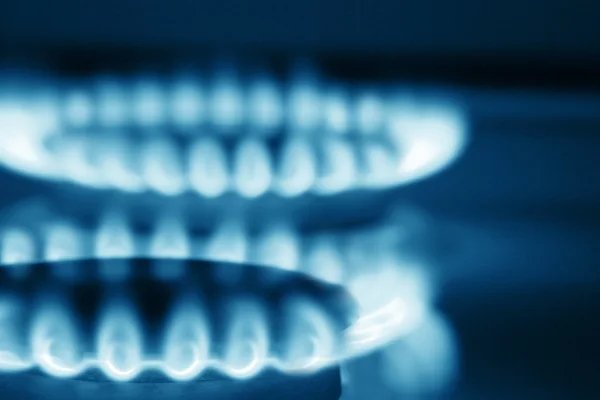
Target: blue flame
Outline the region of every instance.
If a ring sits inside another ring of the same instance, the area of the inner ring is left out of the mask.
[[[78,375],[82,371],[83,355],[83,350],[80,346],[80,341],[77,334],[77,330],[65,307],[53,306],[46,308],[41,308],[34,320],[30,342],[34,361],[42,370],[52,375],[60,377],[70,377]]]
[[[256,261],[259,265],[274,266],[285,269],[292,270],[298,267],[300,260],[298,236],[289,226],[280,223],[272,226],[256,241],[257,253]]]
[[[420,108],[412,103],[407,104],[403,102],[392,107],[390,126],[392,134],[404,151],[404,155],[401,159],[396,171],[398,177],[411,180],[419,176],[427,175],[443,166],[450,160],[460,154],[466,139],[463,133],[466,129],[464,119],[450,108],[442,105],[429,105]],[[419,131],[419,135],[413,135],[414,131]]]
[[[27,356],[27,345],[20,334],[19,329],[21,325],[21,318],[22,312],[21,305],[13,298],[2,296],[0,299],[0,371],[19,371],[31,368],[33,365]]]
[[[286,351],[283,357],[283,363],[286,369],[309,372],[331,364],[337,360],[339,350],[335,330],[327,316],[309,300],[299,298],[292,300],[287,314],[288,322],[288,330]]]
[[[333,89],[327,95],[326,93],[324,101],[325,117],[324,115],[326,129],[330,131],[334,134],[344,134],[349,132],[351,125],[351,111],[349,106],[347,103],[349,100],[349,96],[339,89]]]
[[[332,283],[341,283],[345,281],[345,268],[341,253],[335,239],[332,235],[322,235],[313,239],[313,242],[307,250],[306,259],[306,268],[310,275],[314,276],[318,279]]]
[[[346,190],[351,187],[357,178],[357,161],[354,152],[353,146],[348,142],[338,138],[332,138],[323,143],[322,154],[323,152],[323,168],[324,172],[316,184],[319,191],[323,193],[334,193]]]
[[[75,89],[69,92],[68,92],[64,100],[63,108],[64,112],[62,116],[66,125],[73,128],[82,128],[91,125],[94,117],[94,105],[91,96],[83,89]]]
[[[167,107],[166,94],[162,85],[158,83],[156,79],[143,77],[138,79],[134,84],[132,96],[132,113],[133,121],[143,127],[154,127],[158,125],[162,125],[165,121],[167,116]]]
[[[155,231],[151,238],[151,242],[149,246],[150,256],[158,258],[179,258],[183,259],[190,258],[192,253],[190,240],[186,228],[180,219],[173,215],[164,215],[158,222],[156,226]]]
[[[251,118],[251,125],[262,132],[267,132],[272,131],[283,124],[284,116],[284,107],[281,90],[272,78],[265,77],[256,81],[251,87],[249,91],[249,97],[248,101],[249,111],[249,118]]]
[[[204,196],[210,198],[219,196],[225,192],[230,187],[230,179],[227,164],[227,156],[224,150],[217,140],[213,138],[201,138],[194,141],[190,149],[189,174],[190,185],[199,193]]]
[[[35,260],[35,246],[33,238],[28,233],[22,229],[16,228],[12,229],[8,229],[3,232],[0,239],[1,253],[1,260],[3,264],[26,263]]]
[[[131,118],[128,108],[129,101],[123,86],[116,77],[102,77],[97,84],[97,109],[96,114],[99,126],[106,128],[119,128],[128,124]]]
[[[310,192],[325,196],[347,190],[382,188],[406,183],[438,171],[456,158],[464,147],[467,127],[464,115],[457,104],[428,98],[408,97],[400,91],[374,87],[366,88],[327,82],[314,73],[302,72],[285,85],[266,75],[244,80],[239,79],[234,68],[222,68],[209,80],[202,82],[193,74],[180,74],[173,80],[144,76],[128,81],[108,76],[76,83],[48,81],[48,86],[67,87],[64,91],[56,90],[49,96],[42,89],[0,94],[0,162],[18,171],[43,178],[71,182],[96,188],[108,188],[134,192],[149,191],[168,196],[177,196],[190,191],[205,197],[217,197],[230,191],[248,199],[271,193],[288,197]]]
[[[223,364],[221,368],[231,376],[242,379],[251,377],[256,375],[267,365],[269,352],[269,344],[270,340],[263,308],[252,299],[236,299],[229,314],[230,319],[224,346]]]
[[[167,326],[167,331],[165,336],[163,353],[165,373],[175,380],[186,380],[196,378],[209,365],[211,346],[210,329],[202,308],[198,303],[186,303],[177,306]]]
[[[23,314],[15,301],[3,301],[0,305],[0,370],[5,372],[25,370],[36,367],[53,376],[63,378],[74,377],[92,368],[102,370],[107,377],[116,381],[130,381],[145,370],[158,370],[174,380],[180,381],[194,379],[210,368],[233,378],[242,379],[252,378],[266,368],[273,368],[293,374],[306,373],[332,364],[337,361],[335,328],[324,313],[314,302],[300,299],[288,305],[287,332],[281,351],[273,347],[273,331],[267,319],[264,305],[250,298],[240,297],[230,299],[223,341],[213,341],[210,334],[212,328],[206,317],[206,308],[201,302],[183,297],[173,309],[162,333],[158,352],[147,352],[142,327],[133,308],[123,301],[116,300],[107,304],[100,318],[93,349],[86,348],[84,339],[67,305],[56,299],[48,299],[36,310],[28,339],[24,342],[19,333],[23,328],[19,320]]]
[[[139,323],[137,322],[135,313],[125,304],[118,303],[107,308],[100,324],[97,341],[97,351],[98,363],[106,375],[111,378],[118,381],[124,381],[133,379],[142,370],[143,354],[143,343],[142,334]]]
[[[52,116],[48,117],[47,113],[40,111],[39,103],[34,101],[29,104],[21,100],[8,98],[0,93],[0,124],[1,128],[0,135],[0,160],[8,166],[21,172],[47,178],[54,178],[58,176],[60,167],[55,163],[53,154],[43,145],[56,128],[58,123],[57,112],[50,112]]]
[[[164,180],[165,168],[160,166],[154,165],[145,169],[150,169],[150,174],[142,168],[142,173],[138,175],[135,165],[140,157],[136,152],[133,142],[122,135],[116,134],[111,135],[105,135],[96,148],[99,169],[103,171],[104,184],[117,188],[122,191],[129,192],[139,192],[145,189],[145,187],[169,188],[170,185],[161,184]],[[155,150],[152,147],[152,143],[148,143],[146,148],[142,150],[146,160],[153,156],[153,151],[160,156],[166,153],[168,158],[171,151],[169,142],[165,149]],[[154,174],[153,168],[157,170],[155,179]],[[144,176],[149,176],[153,176],[144,180]],[[148,160],[142,165],[149,165]],[[173,164],[172,157],[169,161]],[[155,161],[150,161],[151,165]],[[160,146],[162,142],[157,143]]]
[[[119,211],[109,210],[104,217],[100,226],[99,225],[95,243],[95,256],[102,258],[124,258],[134,256],[135,250],[135,240],[129,226],[128,227],[125,217]]]
[[[245,103],[243,97],[243,90],[240,83],[234,73],[230,70],[222,70],[216,77],[212,88],[210,100],[212,121],[215,126],[222,129],[230,129],[241,125],[245,116]]]
[[[0,303],[0,367],[4,370],[28,369],[36,365],[54,376],[72,376],[90,368],[100,368],[112,380],[130,380],[146,369],[160,370],[174,380],[192,379],[208,369],[215,369],[238,379],[250,378],[268,366],[292,373],[306,373],[370,351],[417,330],[429,315],[434,294],[426,265],[404,254],[402,245],[413,222],[409,219],[343,233],[334,231],[308,235],[301,234],[284,220],[266,224],[256,232],[246,228],[243,218],[224,219],[213,231],[201,235],[192,233],[182,215],[169,213],[159,216],[149,234],[139,233],[118,209],[109,209],[94,229],[85,229],[68,220],[54,216],[37,231],[32,231],[31,224],[13,222],[2,230],[2,256],[7,268],[19,261],[62,260],[93,256],[107,260],[99,265],[100,278],[111,281],[127,279],[131,266],[127,263],[115,263],[114,257],[147,256],[176,259],[203,258],[215,260],[257,263],[272,267],[302,271],[319,279],[344,285],[354,296],[360,307],[360,317],[341,337],[337,336],[330,320],[317,305],[303,298],[286,305],[284,346],[275,347],[263,305],[251,299],[235,299],[226,315],[228,319],[223,343],[216,348],[203,304],[193,299],[181,299],[164,328],[161,350],[149,352],[144,340],[144,331],[137,319],[136,312],[124,302],[115,302],[107,305],[101,317],[94,349],[82,349],[80,333],[66,304],[51,299],[37,311],[29,341],[20,338],[19,304],[6,297]],[[157,263],[153,267],[155,279],[176,279],[182,275],[181,263]],[[78,270],[63,270],[57,267],[56,275],[67,280],[77,276]],[[229,283],[239,278],[223,271],[217,278]],[[37,218],[33,212],[26,212],[25,217]]]
[[[290,88],[287,102],[289,125],[302,132],[313,131],[319,127],[322,119],[322,106],[323,100],[318,85],[317,78],[311,73],[303,70],[301,75],[295,79]]]
[[[198,80],[193,76],[182,74],[175,81],[171,93],[171,114],[175,125],[183,127],[192,127],[198,125],[205,121],[207,104],[206,96]]]
[[[258,197],[268,191],[272,180],[272,163],[270,159],[270,154],[267,149],[260,141],[252,139],[243,139],[237,148],[235,157],[236,163],[233,170],[234,184],[238,193],[245,197],[250,198]]]
[[[314,184],[317,175],[318,165],[317,158],[312,149],[310,142],[304,138],[299,138],[295,139],[291,139],[284,144],[281,157],[281,164],[276,189],[279,194],[286,197],[292,197],[300,195],[308,191]]]
[[[183,193],[187,185],[182,159],[174,142],[170,141],[166,137],[150,138],[141,150],[141,175],[143,180],[151,190],[166,195],[174,196]]]
[[[246,262],[248,253],[248,239],[246,231],[242,223],[234,219],[228,219],[223,221],[220,225],[207,240],[205,248],[206,259],[236,262]]]
[[[357,96],[356,103],[356,120],[358,131],[365,135],[374,135],[381,130],[386,122],[385,120],[387,111],[385,102],[382,97],[377,93],[367,91]]]

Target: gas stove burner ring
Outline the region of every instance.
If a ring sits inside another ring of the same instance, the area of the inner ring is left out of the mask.
[[[91,369],[99,369],[112,381],[131,381],[144,371],[159,371],[172,380],[188,380],[201,377],[204,371],[211,370],[230,378],[249,379],[269,368],[289,374],[306,374],[336,364],[344,350],[343,333],[353,320],[354,302],[341,287],[316,281],[302,274],[278,269],[194,260],[136,259],[85,260],[4,267],[0,269],[1,323],[3,335],[0,344],[0,369],[20,371],[36,367],[56,377],[76,377]],[[129,264],[129,274],[118,281],[106,281],[98,278],[106,264]],[[169,280],[155,278],[156,266],[177,271]]]
[[[466,120],[456,102],[381,85],[338,84],[321,79],[314,73],[299,73],[288,82],[265,75],[242,79],[234,69],[220,69],[203,81],[198,74],[181,73],[160,77],[141,76],[129,80],[101,77],[82,79],[32,79],[0,94],[0,162],[10,168],[31,176],[96,188],[174,196],[190,193],[211,199],[231,192],[243,198],[255,198],[270,194],[288,198],[310,193],[323,196],[359,189],[381,189],[408,183],[432,174],[449,164],[460,154],[465,142]]]
[[[426,315],[434,309],[433,300],[436,290],[429,258],[422,252],[429,239],[422,237],[428,225],[422,214],[410,207],[399,208],[384,221],[348,230],[304,231],[289,221],[264,221],[263,226],[249,226],[244,218],[231,219],[227,217],[207,231],[194,230],[185,216],[176,216],[169,213],[156,215],[150,225],[142,228],[116,210],[110,209],[96,221],[89,225],[58,212],[48,205],[34,202],[19,206],[8,216],[0,230],[0,263],[16,274],[28,264],[43,262],[60,264],[67,261],[88,258],[98,258],[97,279],[107,282],[117,282],[127,278],[131,268],[130,263],[114,263],[109,259],[141,257],[167,260],[156,260],[151,271],[155,279],[167,281],[181,277],[187,259],[201,259],[261,266],[306,274],[314,279],[343,286],[355,299],[359,307],[359,317],[345,333],[346,349],[340,358],[350,358],[372,351],[400,338],[405,337],[419,327]],[[56,269],[55,273],[67,279],[76,279],[83,269]]]

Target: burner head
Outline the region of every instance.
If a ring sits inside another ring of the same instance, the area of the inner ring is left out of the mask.
[[[178,381],[200,379],[253,380],[264,373],[285,376],[307,375],[337,363],[343,342],[342,335],[354,318],[354,301],[341,287],[316,281],[300,273],[265,267],[209,261],[137,258],[133,259],[112,259],[12,265],[0,269],[0,367],[4,371],[29,371],[38,369],[56,377],[81,379],[87,375],[109,381],[147,381],[174,380]]]
[[[444,168],[458,157],[466,142],[466,121],[461,107],[452,96],[432,93],[428,89],[399,88],[395,82],[358,82],[322,76],[303,64],[290,73],[253,72],[253,68],[225,63],[207,71],[198,70],[151,74],[141,72],[119,76],[105,76],[93,72],[81,75],[66,74],[49,77],[45,74],[0,75],[0,164],[29,176],[87,187],[170,197],[193,194],[196,199],[231,198],[244,200],[266,197],[287,199],[304,195],[323,197],[359,190],[378,190],[403,185],[430,175]]]

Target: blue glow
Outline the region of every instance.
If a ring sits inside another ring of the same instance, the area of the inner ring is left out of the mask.
[[[8,229],[2,232],[0,239],[1,262],[4,264],[25,263],[32,261],[36,258],[36,250],[34,241],[30,234],[23,230],[18,228],[11,229]]]
[[[37,93],[29,97],[27,101],[20,105],[22,113],[28,109],[30,109],[33,114],[28,115],[28,119],[35,121],[38,130],[46,130],[46,134],[50,134],[61,125],[60,119],[63,117],[60,115],[61,105],[61,99],[56,89],[43,88]],[[14,100],[8,102],[14,105],[19,102]],[[31,115],[35,115],[35,118],[31,118]]]
[[[433,393],[439,393],[448,387],[455,381],[458,368],[458,358],[456,340],[449,324],[438,313],[428,313],[421,324],[416,330],[405,337],[388,345],[382,352],[382,364],[380,368],[384,380],[388,387],[398,394]]]
[[[228,192],[252,198],[272,193],[286,197],[312,193],[328,195],[355,189],[379,189],[407,183],[436,172],[451,163],[460,153],[466,142],[466,120],[459,106],[452,102],[408,96],[399,91],[376,87],[362,88],[347,84],[331,84],[314,73],[297,73],[286,86],[267,75],[242,81],[234,68],[222,68],[203,85],[195,75],[180,73],[170,80],[157,77],[140,77],[133,81],[104,77],[68,86],[68,92],[62,98],[49,89],[15,95],[0,93],[0,162],[15,170],[42,178],[66,181],[96,188],[113,188],[128,192],[150,191],[166,196],[178,196],[190,191],[204,197],[217,197]],[[62,87],[60,82],[49,81],[48,86]]]
[[[210,99],[212,122],[216,127],[225,129],[237,127],[242,123],[245,116],[245,107],[241,85],[232,72],[226,71],[222,71],[215,79]]]
[[[99,227],[94,240],[94,256],[98,258],[116,258],[131,257],[135,255],[136,245],[134,235],[123,216],[118,211],[109,211]],[[130,272],[130,265],[125,262],[108,262],[102,265],[100,273],[102,278],[111,281],[120,281],[126,279]]]
[[[288,107],[289,125],[296,128],[301,132],[312,131],[318,128],[322,121],[322,96],[319,90],[315,79],[308,76],[301,76],[294,80],[289,90],[288,99]]]
[[[336,240],[332,235],[321,235],[314,238],[308,247],[306,257],[306,268],[309,274],[323,281],[337,284],[345,282],[346,274],[344,262]]]
[[[206,138],[202,138],[194,142],[190,150],[189,169],[190,174],[189,179],[191,185],[197,192],[206,197],[212,198],[222,195],[229,187],[230,183],[229,172],[227,168],[227,159],[224,150],[216,139]]]
[[[356,159],[354,151],[350,143],[341,139],[332,138],[323,143],[322,152],[323,150],[323,168],[316,185],[317,189],[320,193],[336,193],[350,188],[356,180],[357,170]]]
[[[331,364],[331,360],[338,359],[337,353],[339,349],[334,329],[328,317],[314,303],[307,299],[298,298],[288,303],[287,340],[286,351],[283,356],[283,364],[289,369],[307,372],[317,370],[323,366]]]
[[[259,265],[274,266],[285,269],[292,270],[298,267],[300,259],[299,249],[298,236],[289,226],[280,223],[270,227],[263,235],[256,240],[257,253],[257,257],[256,261]]]
[[[76,226],[68,223],[57,223],[48,226],[45,233],[46,235],[46,241],[44,251],[44,259],[51,261],[55,261],[81,258],[84,254],[82,239],[79,231]]]
[[[101,127],[114,128],[125,126],[132,120],[131,113],[132,111],[124,89],[124,85],[115,78],[106,77],[99,80],[97,87],[97,113],[98,123]]]
[[[98,169],[102,172],[102,183],[126,192],[140,192],[147,186],[144,180],[144,170],[142,167],[142,174],[138,173],[136,166],[140,157],[133,144],[128,138],[118,134],[116,135],[106,135],[96,148],[99,167]],[[147,169],[150,169],[149,173],[154,180],[160,181],[161,173],[159,166],[154,166],[157,162],[151,161],[152,167],[147,166],[148,162],[143,163]],[[153,150],[160,155],[165,152],[169,154],[169,145],[165,150],[161,149],[157,150],[152,149],[152,144],[148,144],[141,157],[145,161],[151,154]],[[151,171],[159,168],[158,172]],[[160,176],[155,179],[155,175]]]
[[[399,163],[396,172],[397,176],[408,181],[420,176],[427,175],[445,165],[459,154],[464,146],[466,138],[464,133],[466,128],[464,119],[450,108],[437,105],[418,106],[414,104],[401,102],[392,108],[390,125],[392,134],[404,154]]]
[[[185,227],[181,220],[175,216],[165,215],[157,224],[154,232],[150,240],[151,240],[149,247],[150,255],[157,258],[179,258],[183,259],[190,258],[191,252],[191,246],[189,237]]]
[[[50,116],[44,110],[40,110],[40,103],[28,104],[16,99],[7,99],[0,96],[0,125],[2,129],[0,133],[0,160],[7,165],[19,171],[41,177],[51,178],[59,174],[60,167],[52,161],[52,155],[44,145],[45,141],[58,126],[58,115]],[[59,102],[51,98],[50,101]]]
[[[224,369],[232,376],[240,379],[253,377],[261,371],[267,364],[267,360],[269,353],[269,344],[270,340],[267,328],[266,316],[262,307],[251,299],[236,299],[235,303],[231,305],[229,326],[227,330],[228,334],[225,340],[225,351],[223,357],[223,361]]]
[[[171,96],[171,114],[175,124],[184,127],[191,127],[196,126],[204,122],[207,112],[206,97],[199,81],[191,76],[182,76],[178,78],[173,86]]]
[[[280,172],[277,187],[277,192],[281,195],[287,197],[294,197],[308,191],[313,186],[317,173],[317,160],[309,141],[299,138],[297,139],[290,139],[284,143],[281,158]]]
[[[143,354],[143,348],[142,335],[139,324],[136,319],[136,315],[125,304],[117,304],[108,308],[100,324],[98,335],[97,348],[99,365],[107,376],[118,381],[124,381],[132,379],[142,370]]]
[[[382,143],[373,142],[365,144],[360,150],[364,165],[361,171],[361,181],[365,187],[375,188],[382,187],[392,184],[395,178],[395,172],[397,157],[394,150]]]
[[[84,185],[100,185],[100,180],[98,177],[98,170],[93,164],[90,158],[90,154],[92,149],[92,143],[80,137],[71,140],[58,142],[57,156],[64,161],[57,167],[61,169],[57,173],[63,175],[67,180]]]
[[[33,364],[28,360],[27,345],[20,332],[22,310],[19,304],[12,298],[3,295],[0,298],[0,371],[16,371],[25,370],[31,368]]]
[[[286,197],[292,197],[300,195],[308,191],[313,187],[317,173],[317,160],[312,147],[309,141],[301,138],[295,139],[288,140],[284,143],[281,158],[280,173],[278,177],[276,189],[279,194]]]
[[[204,315],[204,311],[199,304],[190,303],[177,306],[169,323],[165,337],[163,355],[164,359],[165,373],[175,380],[186,380],[195,378],[207,367],[210,359],[210,345],[211,341],[210,334],[210,328]]]
[[[249,116],[252,125],[261,130],[273,130],[282,125],[284,118],[284,107],[281,90],[276,84],[274,79],[265,78],[257,81],[251,88],[249,95]]]
[[[134,122],[144,127],[154,127],[165,123],[167,118],[167,103],[165,90],[156,79],[148,78],[141,78],[134,85],[132,97],[132,117]]]
[[[381,130],[386,122],[386,114],[385,103],[382,98],[375,93],[371,92],[367,92],[358,96],[355,106],[356,124],[359,132],[364,135],[374,135]]]
[[[64,100],[64,113],[63,117],[67,125],[76,128],[81,128],[86,127],[92,124],[94,117],[95,108],[92,101],[90,94],[82,90],[74,90],[67,94]]]
[[[12,260],[6,255],[18,253],[26,242],[30,260],[57,260],[92,256],[109,259],[99,265],[100,278],[111,281],[127,279],[131,266],[127,263],[115,263],[114,257],[137,255],[180,259],[197,258],[227,261],[260,263],[270,267],[297,270],[327,281],[342,284],[353,294],[360,307],[360,315],[355,324],[338,337],[329,320],[317,305],[305,299],[289,302],[284,322],[287,332],[282,344],[274,345],[263,305],[251,299],[232,299],[224,340],[217,345],[211,338],[204,305],[194,299],[182,298],[172,310],[168,324],[164,327],[158,352],[148,352],[144,342],[144,333],[134,310],[122,302],[108,303],[101,316],[95,350],[82,356],[79,332],[72,315],[63,303],[50,299],[38,310],[31,336],[20,345],[19,329],[0,330],[0,367],[4,370],[26,369],[38,365],[53,376],[72,376],[91,368],[99,368],[113,380],[129,380],[148,369],[161,371],[174,380],[190,380],[210,368],[239,379],[250,378],[268,366],[292,373],[306,373],[371,351],[418,330],[431,312],[434,293],[426,265],[404,256],[402,249],[412,223],[410,219],[355,231],[302,235],[285,221],[267,223],[257,231],[249,231],[242,218],[224,219],[213,231],[200,235],[191,233],[182,214],[166,213],[157,217],[154,227],[148,234],[137,232],[118,209],[110,209],[101,219],[95,229],[84,229],[71,222],[54,217],[51,223],[34,232],[14,224],[2,232],[17,232],[18,240],[5,241],[2,248],[3,260]],[[9,298],[0,303],[0,328],[18,326],[19,305]],[[157,263],[152,267],[156,279],[171,280],[182,276],[184,263]],[[240,279],[224,271],[216,278],[226,283]],[[67,280],[78,272],[57,270],[57,276]],[[35,213],[25,212],[25,218]]]
[[[261,141],[248,139],[241,141],[235,155],[235,164],[233,173],[234,179],[234,184],[238,191],[242,196],[251,198],[260,196],[266,192],[271,185],[272,175],[272,168],[269,151]]]
[[[81,373],[83,358],[83,349],[79,348],[80,341],[77,335],[77,330],[72,321],[69,315],[63,307],[55,307],[39,310],[33,324],[31,341],[32,352],[35,362],[43,370],[52,375],[60,377],[70,377],[75,376]]]
[[[145,145],[141,150],[141,173],[145,182],[150,188],[159,193],[173,196],[183,193],[187,185],[183,169],[182,158],[174,142],[165,137],[157,137],[147,141]]]
[[[0,371],[24,370],[37,366],[50,375],[64,378],[76,376],[91,368],[99,368],[113,381],[129,381],[145,370],[159,370],[174,380],[187,380],[195,378],[208,369],[217,370],[233,378],[242,379],[252,378],[268,366],[290,373],[305,373],[335,363],[334,353],[336,346],[333,327],[325,314],[314,304],[307,300],[298,300],[288,305],[290,319],[286,319],[287,329],[282,349],[276,350],[272,345],[272,330],[267,321],[264,306],[250,298],[233,298],[230,302],[224,337],[219,350],[212,348],[211,329],[206,319],[204,305],[189,299],[182,299],[172,310],[171,317],[162,334],[159,354],[144,353],[144,337],[137,316],[125,302],[113,301],[107,305],[100,319],[93,352],[85,351],[81,334],[64,304],[54,299],[46,299],[44,306],[37,310],[29,337],[23,344],[23,353],[32,357],[30,361],[18,353],[20,339],[16,334],[18,311],[13,301],[4,301],[0,310],[0,326],[4,328],[0,337]]]
[[[325,125],[327,129],[334,133],[340,134],[347,133],[351,126],[351,119],[348,96],[339,89],[334,89],[326,96],[324,108],[325,108]]]
[[[135,246],[133,234],[125,218],[120,212],[111,210],[107,213],[98,229],[95,244],[95,257],[104,258],[117,258],[130,257],[135,255]]]
[[[208,259],[235,262],[243,262],[247,261],[248,251],[248,236],[242,222],[231,219],[223,221],[220,225],[207,239],[204,251]]]

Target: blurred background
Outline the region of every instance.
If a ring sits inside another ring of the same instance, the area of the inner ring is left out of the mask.
[[[468,121],[469,140],[461,156],[446,169],[421,181],[375,193],[335,197],[327,201],[348,211],[330,224],[343,227],[344,215],[365,213],[367,220],[396,204],[415,204],[426,216],[428,231],[435,236],[435,273],[439,287],[436,308],[443,319],[433,319],[407,337],[377,352],[349,362],[344,368],[344,399],[447,398],[451,399],[540,398],[594,398],[600,393],[597,372],[600,301],[600,155],[600,4],[592,0],[479,2],[472,0],[444,1],[318,1],[286,2],[264,1],[126,1],[106,0],[102,2],[5,0],[0,18],[0,61],[6,71],[30,67],[72,76],[100,71],[132,71],[192,64],[218,57],[244,57],[277,65],[308,57],[337,80],[398,83],[452,93]],[[22,200],[56,191],[54,184],[6,170],[0,171],[0,205],[5,213]],[[61,187],[62,196],[99,196]]]

